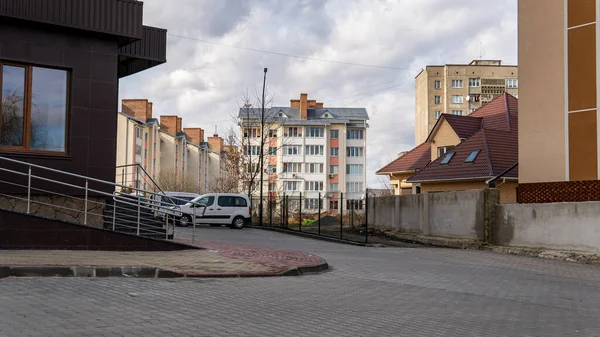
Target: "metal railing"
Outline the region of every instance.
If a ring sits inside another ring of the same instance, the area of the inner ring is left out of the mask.
[[[263,222],[264,226],[306,233],[359,243],[369,243],[368,204],[369,196],[367,192],[363,198],[357,199],[345,197],[344,193],[337,193],[327,196],[321,193],[311,193],[307,194],[299,193],[295,195],[279,196],[264,200]],[[253,209],[258,211],[260,199],[253,199]],[[256,218],[253,223],[260,223]],[[259,214],[255,210],[255,215]]]
[[[206,206],[183,199],[165,195],[163,191],[155,192],[47,167],[0,156],[0,197],[4,199],[0,202],[0,208],[35,215],[68,221],[74,223],[142,236],[164,239],[174,239],[175,225],[182,215],[181,207],[175,205],[174,201],[192,204],[190,217],[194,219],[204,216]],[[192,244],[195,243],[196,221],[192,221]]]
[[[151,190],[156,193],[160,192],[163,193],[165,192],[159,185],[143,167],[140,164],[137,163],[133,164],[129,164],[116,166],[116,182],[120,184],[125,185],[132,187],[140,188],[144,185],[143,190]],[[147,186],[151,186],[153,188],[148,188]]]

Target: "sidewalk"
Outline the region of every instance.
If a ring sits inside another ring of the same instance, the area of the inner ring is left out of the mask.
[[[196,245],[206,249],[159,252],[76,251],[14,250],[0,250],[0,278],[10,276],[66,276],[99,277],[114,276],[137,277],[236,277],[301,275],[305,273],[322,271],[328,268],[327,263],[319,257],[301,252],[291,251],[207,241],[196,241]]]

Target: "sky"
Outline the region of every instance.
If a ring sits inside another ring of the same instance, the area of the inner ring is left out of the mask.
[[[289,100],[305,92],[313,99],[324,102],[326,107],[365,107],[370,116],[367,144],[367,185],[372,188],[381,187],[382,177],[374,175],[377,170],[395,158],[399,152],[414,148],[414,78],[426,65],[466,63],[478,58],[502,60],[504,64],[517,64],[517,0],[199,0],[145,0],[144,5],[144,24],[168,29],[167,63],[120,80],[120,98],[146,98],[153,103],[154,116],[176,114],[183,117],[183,127],[203,127],[207,136],[217,131],[223,136],[232,125],[230,116],[237,113],[244,94],[260,92],[263,78],[263,69],[268,67],[267,86],[274,106],[289,106]]]

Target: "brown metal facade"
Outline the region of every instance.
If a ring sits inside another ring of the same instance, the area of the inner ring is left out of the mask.
[[[166,55],[166,30],[141,26],[142,2],[123,0],[0,0],[0,62],[9,62],[68,70],[67,133],[67,150],[65,154],[53,155],[38,153],[17,153],[9,151],[0,151],[0,155],[52,168],[108,181],[115,180],[117,122],[119,78],[138,72],[163,62]],[[129,39],[138,33],[142,38],[131,48],[121,45],[123,37]],[[3,183],[0,187],[0,193],[22,193]],[[15,166],[10,168],[22,170],[27,168]],[[77,18],[83,11],[85,19]],[[49,186],[54,191],[58,191],[56,186]],[[81,186],[81,180],[72,182]],[[102,186],[102,190],[108,191],[108,186]],[[63,188],[66,194],[74,193]],[[5,167],[10,167],[5,163],[0,163]],[[66,9],[72,4],[74,8]]]

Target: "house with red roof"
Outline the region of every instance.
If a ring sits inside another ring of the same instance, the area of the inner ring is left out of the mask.
[[[411,193],[430,193],[462,190],[483,189],[491,185],[499,189],[501,202],[516,202],[516,190],[518,182],[518,99],[509,94],[504,94],[468,116],[442,114],[426,140],[406,155],[395,160],[378,171],[378,175],[388,175],[392,184],[411,188]]]

